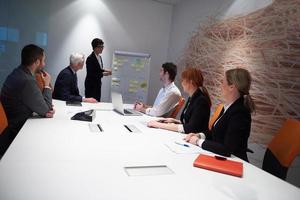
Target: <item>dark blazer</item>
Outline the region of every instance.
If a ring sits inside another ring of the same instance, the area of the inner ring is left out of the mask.
[[[88,97],[92,97],[99,101],[100,101],[101,97],[101,86],[102,84],[101,79],[103,76],[103,72],[105,71],[101,67],[98,61],[94,52],[93,52],[87,57],[86,62],[86,69],[87,73],[85,81],[85,96]],[[102,60],[101,58],[101,62],[102,64]],[[102,66],[103,68],[103,63]]]
[[[218,154],[226,156],[230,156],[232,154],[244,160],[248,161],[247,154],[246,155],[247,148],[248,138],[250,134],[251,124],[251,116],[250,112],[244,105],[244,99],[245,98],[241,97],[234,102],[223,115],[220,113],[220,118],[212,128],[212,130],[204,132],[206,136],[206,140],[202,144],[202,148],[206,150],[211,151]]]
[[[7,131],[0,136],[0,142],[1,150],[4,145],[6,149],[7,148],[19,131],[28,118],[30,118],[34,112],[41,116],[45,116],[52,108],[52,94],[51,89],[45,88],[41,91],[38,85],[34,75],[33,76],[27,67],[21,65],[18,68],[14,69],[12,73],[8,75],[3,85],[0,98],[8,120],[8,126]]]
[[[56,80],[53,93],[53,98],[56,99],[67,101],[82,101],[82,96],[80,96],[78,88],[77,80],[77,76],[72,70],[70,66],[68,66],[60,72]]]
[[[210,109],[209,102],[207,98],[200,89],[197,89],[192,96],[187,101],[180,118],[181,122],[182,122],[185,133],[189,133],[193,132],[194,133],[206,131],[208,129],[208,125],[210,114]]]

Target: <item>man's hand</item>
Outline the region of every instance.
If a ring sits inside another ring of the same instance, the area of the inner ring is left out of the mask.
[[[98,101],[96,99],[92,98],[83,98],[82,101],[88,103],[98,103]]]
[[[41,76],[44,81],[45,86],[50,87],[51,78],[50,74],[45,71],[42,71]]]
[[[55,111],[52,107],[52,110],[48,111],[45,116],[47,118],[53,118]]]
[[[137,110],[144,107],[144,104],[141,102],[135,102],[134,107],[135,110]]]
[[[146,108],[145,104],[144,104],[140,102],[136,102],[134,105],[134,109],[140,112],[146,113],[144,112],[146,112]]]

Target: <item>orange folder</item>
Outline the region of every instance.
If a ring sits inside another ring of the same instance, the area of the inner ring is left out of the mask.
[[[194,167],[197,167],[206,169],[218,172],[235,176],[240,177],[244,176],[243,175],[243,164],[244,163],[240,162],[229,160],[223,157],[200,154],[196,159],[193,164]]]

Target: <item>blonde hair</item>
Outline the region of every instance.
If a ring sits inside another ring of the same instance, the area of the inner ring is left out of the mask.
[[[240,95],[244,97],[244,104],[249,110],[251,112],[255,111],[255,105],[249,93],[252,79],[250,74],[248,70],[241,68],[234,68],[236,69],[231,69],[226,71],[225,73],[228,84],[230,85],[234,84],[238,90]]]

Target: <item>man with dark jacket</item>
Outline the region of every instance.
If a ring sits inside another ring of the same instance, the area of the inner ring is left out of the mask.
[[[31,44],[24,47],[21,54],[21,65],[15,69],[13,71],[6,79],[3,85],[0,98],[8,119],[8,128],[0,137],[0,154],[4,153],[27,119],[31,117],[35,113],[42,117],[53,117],[54,113],[52,106],[52,92],[50,87],[51,77],[47,72],[42,71],[45,65],[45,54],[43,49],[35,45]],[[41,91],[37,84],[35,77],[35,74],[41,70],[43,74],[42,77],[45,83],[44,87]]]
[[[78,85],[77,80],[77,76],[76,72],[81,69],[83,68],[84,62],[84,55],[79,53],[74,53],[70,55],[70,65],[61,71],[58,76],[56,80],[54,89],[53,94],[53,98],[56,99],[67,101],[96,103],[98,101],[93,98],[83,98],[79,93]]]

